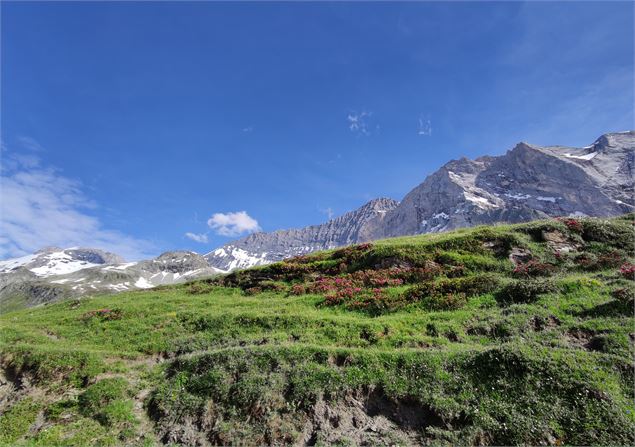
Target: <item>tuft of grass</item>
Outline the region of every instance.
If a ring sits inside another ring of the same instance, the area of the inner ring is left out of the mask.
[[[14,443],[25,435],[31,426],[35,421],[37,416],[41,409],[41,404],[35,401],[31,397],[26,397],[16,402],[10,409],[0,416],[0,444],[4,444],[9,445]]]
[[[119,377],[103,379],[88,387],[78,398],[78,404],[81,414],[87,417],[91,417],[107,427],[127,426],[132,425],[136,422],[132,411],[133,403],[127,395],[128,384],[126,380]]]

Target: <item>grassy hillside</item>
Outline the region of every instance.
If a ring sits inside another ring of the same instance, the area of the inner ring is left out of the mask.
[[[483,227],[440,234],[399,238],[301,257],[277,264],[177,286],[76,300],[5,314],[0,317],[0,443],[12,445],[295,444],[387,445],[400,444],[635,444],[633,276],[634,215],[613,219],[552,220],[512,226]]]

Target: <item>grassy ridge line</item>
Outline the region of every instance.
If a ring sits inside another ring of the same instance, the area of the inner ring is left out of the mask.
[[[615,261],[633,262],[633,215],[611,220],[547,221],[511,226],[482,227],[444,234],[390,239],[362,249],[335,250],[229,275],[224,278],[58,304],[0,316],[0,356],[7,381],[18,386],[0,406],[0,442],[45,445],[137,444],[166,442],[234,444],[293,443],[303,439],[334,444],[355,434],[354,442],[497,444],[532,443],[633,444],[633,343],[632,280],[622,278]],[[350,297],[329,301],[329,295],[340,290],[294,295],[294,291],[310,289],[323,278],[360,282],[356,272],[375,272],[363,280],[384,281],[385,265],[406,269],[408,282],[381,284],[381,295],[367,297],[365,284]],[[513,248],[530,251],[542,276],[518,275],[507,256]],[[516,303],[504,299],[510,285],[529,285],[552,282],[553,288]],[[559,260],[546,236],[556,232],[576,250]],[[364,420],[378,431],[367,432],[346,424],[353,419]],[[340,424],[315,419],[322,409],[337,417]],[[467,295],[446,307],[448,293]],[[412,268],[428,269],[412,283]],[[405,416],[410,411],[428,418],[412,420]],[[159,424],[154,428],[143,421],[147,414]],[[372,300],[373,311],[355,293]],[[481,289],[491,279],[495,288]],[[466,284],[479,290],[461,291]]]

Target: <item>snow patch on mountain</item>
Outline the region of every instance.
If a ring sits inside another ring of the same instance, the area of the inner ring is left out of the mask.
[[[45,277],[55,275],[63,275],[87,268],[99,266],[100,264],[75,259],[64,251],[54,252],[42,258],[42,260],[46,260],[46,264],[39,267],[31,268],[29,270],[38,276]]]
[[[569,153],[565,153],[564,156],[568,158],[572,158],[577,159],[588,161],[592,159],[599,154],[597,153],[599,152],[590,152],[592,153],[581,155],[573,155]]]
[[[0,273],[5,273],[23,266],[28,264],[35,260],[37,256],[36,254],[31,254],[33,255],[28,255],[17,258],[7,260],[3,261],[0,261]]]

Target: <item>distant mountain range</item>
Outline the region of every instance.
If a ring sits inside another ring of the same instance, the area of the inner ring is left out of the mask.
[[[205,255],[209,264],[224,271],[272,262],[291,256],[334,247],[389,237],[444,231],[457,228],[497,222],[519,222],[554,216],[612,216],[634,210],[635,131],[604,134],[591,145],[583,148],[557,146],[541,147],[521,142],[504,155],[495,157],[485,156],[472,161],[466,158],[451,161],[429,176],[399,202],[389,199],[375,199],[358,209],[323,224],[304,228],[253,234],[228,244]]]
[[[388,237],[445,231],[457,228],[499,222],[511,223],[556,216],[611,216],[634,211],[635,131],[604,134],[591,145],[583,148],[556,146],[543,147],[521,142],[502,156],[452,160],[432,174],[405,196],[401,202],[385,198],[374,199],[357,209],[322,224],[298,229],[280,230],[268,233],[255,233],[227,244],[204,255],[183,251],[169,252],[151,260],[127,263],[114,254],[88,248],[46,249],[32,255],[0,262],[0,310],[4,311],[55,300],[63,297],[146,288],[273,262],[295,255]]]

